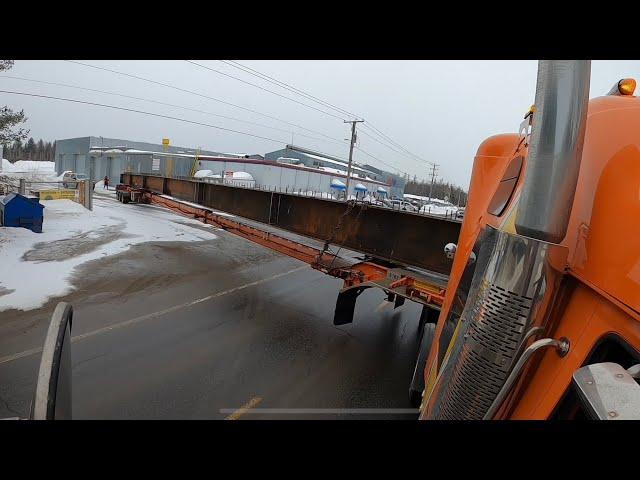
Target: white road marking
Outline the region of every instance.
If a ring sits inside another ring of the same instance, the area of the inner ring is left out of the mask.
[[[185,308],[216,298],[220,297],[288,275],[309,267],[305,265],[275,275],[210,295],[188,302],[170,307],[163,310],[154,312],[131,319],[72,337],[72,343],[97,335],[135,324],[150,319],[154,318]],[[0,365],[6,363],[22,358],[36,354],[42,351],[42,348],[34,348],[0,358]]]

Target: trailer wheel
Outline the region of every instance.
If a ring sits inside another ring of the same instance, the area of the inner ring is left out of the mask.
[[[412,406],[416,408],[420,406],[422,399],[422,393],[425,387],[424,378],[424,371],[426,363],[435,334],[436,325],[432,323],[423,323],[418,353],[414,371],[409,390],[409,399]]]

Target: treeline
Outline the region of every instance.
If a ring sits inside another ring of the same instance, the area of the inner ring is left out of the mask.
[[[22,160],[47,161],[54,161],[55,149],[55,142],[44,141],[41,139],[36,142],[33,138],[29,138],[26,143],[17,140],[8,145],[3,145],[3,157],[11,162]]]
[[[466,206],[467,194],[462,188],[452,184],[436,180],[433,185],[432,198],[447,200],[455,205]],[[422,196],[429,196],[431,187],[431,181],[418,181],[415,177],[414,180],[410,180],[406,184],[404,193]]]

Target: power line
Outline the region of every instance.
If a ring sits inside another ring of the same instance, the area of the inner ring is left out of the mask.
[[[313,100],[325,106],[332,108],[337,111],[350,115],[357,119],[358,116],[341,108],[324,101],[295,87],[256,70],[250,67],[241,64],[235,61],[228,61],[220,60],[224,63],[270,82],[278,85],[288,90]],[[412,158],[425,162],[429,164],[433,164],[433,162],[429,162],[414,154],[396,142],[369,123],[364,125],[364,126],[369,128],[380,136],[385,139],[393,145],[400,149]],[[390,148],[388,145],[379,141],[382,144]]]
[[[376,160],[382,164],[398,172],[403,174],[408,175],[408,173],[401,170],[394,166],[389,164],[375,156],[369,153],[361,148],[357,146],[356,147],[357,149],[366,155]]]
[[[190,60],[186,60],[186,62],[211,71],[254,87],[264,91],[268,92],[277,96],[314,110],[337,119],[343,120],[343,118],[307,104],[300,102],[296,100],[260,86],[231,75],[212,68],[198,63]]]
[[[133,109],[111,105],[73,99],[23,92],[0,90],[0,93],[4,93],[18,95],[58,100],[107,108],[126,111],[141,114],[179,121],[183,122],[217,129],[230,132],[253,137],[274,142],[281,144],[285,142],[271,138],[218,126],[176,117],[149,112]]]
[[[428,164],[432,165],[435,163],[426,160],[414,154],[393,140],[378,129],[369,122],[366,126],[371,129],[376,133],[394,145],[413,157]]]
[[[385,143],[374,136],[370,134],[363,130],[359,131],[361,133],[374,141],[398,154],[402,155],[415,161],[415,158],[409,155],[393,146],[389,144]]]
[[[321,132],[307,128],[297,124],[281,119],[277,117],[254,110],[229,102],[193,91],[147,78],[107,68],[72,60],[64,60],[67,62],[77,64],[83,66],[116,74],[169,88],[186,93],[209,99],[223,104],[231,106],[253,113],[296,127],[309,132],[317,134],[343,145],[343,141],[334,137],[329,136]],[[401,170],[359,149],[359,150],[395,170],[402,172]],[[393,143],[406,152],[414,157],[424,161],[395,142],[389,139]],[[379,134],[387,138],[384,134],[378,130]],[[369,126],[376,130],[374,126]]]
[[[277,85],[285,89],[314,101],[341,113],[346,114],[358,120],[358,116],[348,111],[334,105],[319,98],[305,92],[295,87],[247,66],[235,61],[230,61],[220,60],[221,62],[269,82]]]
[[[161,86],[205,98],[250,112],[256,114],[296,127],[309,132],[317,134],[335,141],[342,142],[341,140],[329,136],[322,133],[282,119],[277,117],[254,110],[229,102],[213,97],[179,87],[143,77],[103,67],[93,65],[71,60],[64,60],[67,62],[76,64],[91,68],[105,71],[132,78]]]
[[[336,140],[327,140],[288,130],[259,123],[227,116],[192,108],[159,101],[140,97],[133,96],[115,92],[106,91],[62,83],[52,82],[21,77],[5,75],[0,75],[0,78],[4,78],[13,79],[49,85],[60,86],[75,89],[128,98],[161,105],[172,107],[204,114],[227,119],[235,121],[291,134],[293,134],[323,142],[330,142],[344,145],[344,142],[340,142]]]

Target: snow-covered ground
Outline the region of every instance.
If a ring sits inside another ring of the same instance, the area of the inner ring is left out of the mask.
[[[49,298],[67,295],[73,288],[70,281],[75,268],[89,261],[124,252],[132,245],[153,241],[172,241],[189,242],[215,239],[215,228],[198,221],[177,215],[167,210],[152,205],[122,204],[111,198],[95,195],[94,200],[94,210],[90,211],[70,200],[53,200],[40,202],[45,206],[44,212],[43,233],[38,234],[24,228],[0,227],[0,310],[15,309],[30,310],[44,305]]]
[[[1,171],[9,173],[14,172],[28,172],[51,173],[55,173],[55,162],[41,161],[31,161],[21,160],[14,163],[9,162],[7,159],[2,159],[2,166]]]
[[[6,159],[2,159],[2,167],[0,170],[0,179],[12,181],[12,183],[18,182],[21,177],[30,182],[54,182],[62,180],[62,175],[58,176],[55,170],[55,162],[37,161],[27,161],[23,160],[12,163]]]
[[[459,209],[455,206],[451,205],[447,206],[433,205],[426,205],[420,208],[419,212],[423,214],[445,216],[454,216]]]

